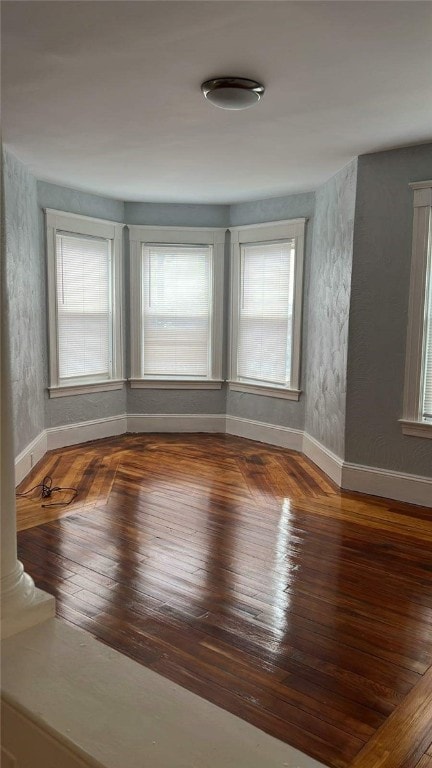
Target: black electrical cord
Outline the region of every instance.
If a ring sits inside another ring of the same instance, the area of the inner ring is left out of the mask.
[[[41,505],[42,507],[59,506],[66,506],[72,503],[76,498],[78,494],[78,489],[69,487],[52,486],[52,477],[48,475],[43,478],[42,482],[34,486],[27,491],[22,493],[16,493],[17,497],[28,498],[35,490],[40,488],[41,490],[40,498],[42,499],[51,498],[53,493],[63,491],[68,491],[72,493],[71,498],[66,501],[53,502]]]

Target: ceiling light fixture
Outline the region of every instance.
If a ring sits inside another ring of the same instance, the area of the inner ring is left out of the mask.
[[[202,92],[206,99],[219,108],[230,110],[240,110],[248,108],[259,102],[264,93],[265,89],[263,85],[256,81],[247,78],[231,77],[221,77],[208,80],[201,84],[201,88]]]

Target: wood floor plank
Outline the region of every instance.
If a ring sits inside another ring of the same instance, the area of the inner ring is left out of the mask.
[[[422,755],[427,750],[432,734],[432,667],[419,681],[405,699],[374,735],[353,761],[350,768],[415,768]]]
[[[307,459],[296,452],[224,435],[124,435],[48,453],[19,488],[25,492],[49,473],[55,485],[77,486],[80,495],[69,507],[41,508],[41,498],[17,499],[18,555],[36,583],[56,595],[58,615],[104,642],[334,768],[432,768],[427,718],[431,716],[432,632],[432,511],[388,500],[340,491]]]

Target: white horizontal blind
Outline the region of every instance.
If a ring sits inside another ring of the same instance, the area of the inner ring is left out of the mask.
[[[207,245],[178,245],[164,244],[156,245],[143,244],[143,344],[142,355],[144,376],[175,376],[208,378],[210,374],[211,344],[212,248]]]
[[[423,401],[423,418],[432,422],[432,252],[429,255],[429,276],[427,290],[425,309],[425,333],[424,366]]]
[[[111,278],[111,240],[75,235],[71,233],[56,233],[56,281],[57,303],[58,355],[58,368],[59,380],[82,378],[109,379],[111,375],[112,319]]]
[[[290,384],[292,351],[292,330],[295,263],[295,238],[283,242],[246,244],[241,247],[240,260],[239,328],[238,333],[237,378],[285,386]]]

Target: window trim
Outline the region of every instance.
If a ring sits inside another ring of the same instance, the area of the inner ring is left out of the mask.
[[[432,438],[432,424],[423,420],[421,412],[424,332],[425,328],[425,307],[427,280],[428,260],[431,249],[432,225],[432,180],[420,182],[414,182],[409,185],[414,192],[414,208],[411,269],[408,314],[403,415],[400,421],[403,433],[412,436]]]
[[[217,389],[221,387],[222,381],[223,343],[223,299],[225,242],[226,228],[183,227],[169,226],[129,225],[130,243],[130,345],[131,367],[129,382],[131,388],[174,389]],[[208,378],[169,376],[158,377],[142,375],[142,364],[141,355],[143,330],[141,322],[142,308],[142,246],[146,243],[193,245],[213,245],[212,292],[212,319],[211,341],[212,357],[210,374]]]
[[[231,391],[239,391],[299,401],[301,393],[300,385],[301,346],[303,299],[303,286],[305,231],[307,218],[297,218],[288,220],[230,227],[231,239],[231,279],[229,353],[229,377],[228,386]],[[239,378],[237,374],[237,353],[239,318],[239,304],[241,249],[242,245],[251,243],[288,239],[296,238],[293,321],[292,375],[289,387],[263,382],[247,382]]]
[[[124,224],[48,208],[44,209],[46,229],[47,263],[48,320],[49,340],[49,397],[52,398],[124,388],[123,357],[122,281],[123,233]],[[112,377],[108,379],[92,377],[77,377],[69,382],[60,382],[58,372],[57,298],[56,291],[56,237],[58,230],[78,235],[99,237],[112,240],[112,266],[113,288],[112,308],[113,320]]]

